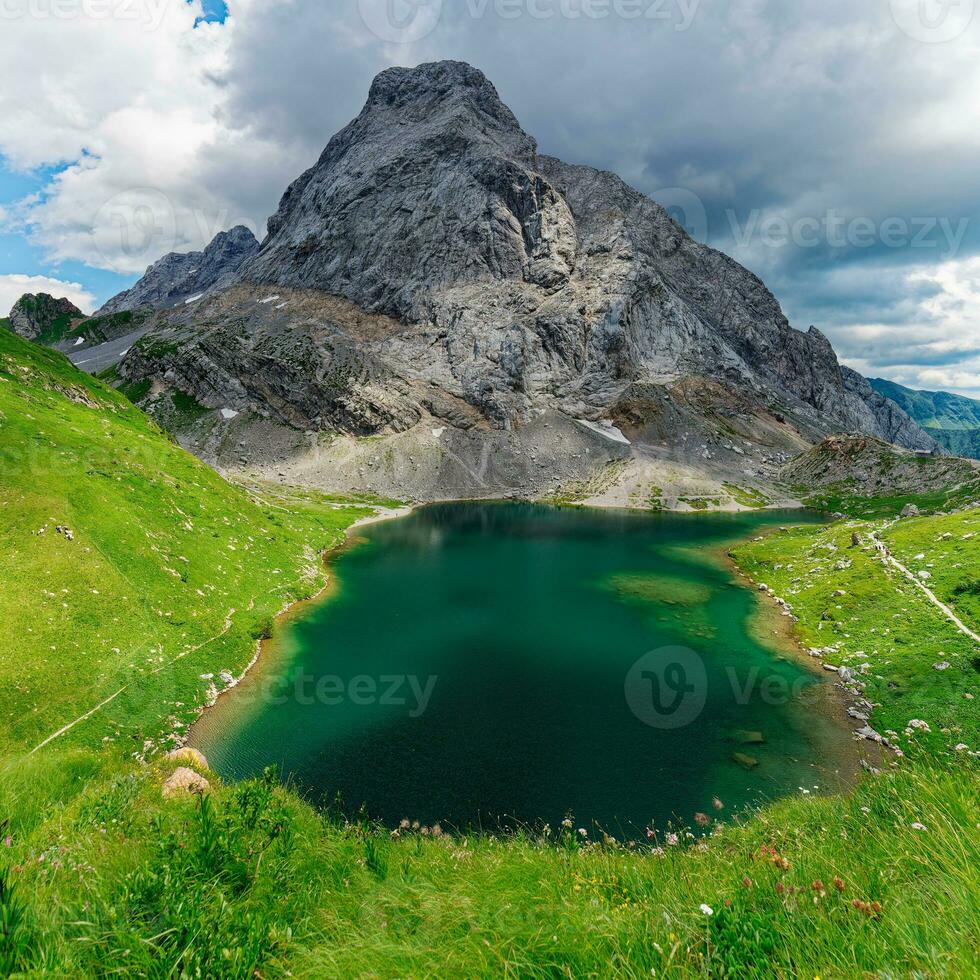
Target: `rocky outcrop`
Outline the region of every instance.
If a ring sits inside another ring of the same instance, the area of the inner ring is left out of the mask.
[[[257,417],[306,432],[393,437],[418,429],[451,429],[470,473],[489,452],[531,452],[490,435],[525,430],[545,418],[626,424],[637,454],[649,446],[678,458],[734,467],[735,476],[749,476],[835,431],[858,431],[916,448],[933,445],[910,419],[841,366],[830,344],[818,330],[795,331],[762,281],[727,256],[695,241],[657,204],[609,173],[542,156],[482,72],[456,61],[387,70],[375,79],[361,114],[331,140],[318,161],[287,189],[260,249],[231,274],[237,285],[210,289],[201,302],[161,314],[157,328],[132,348],[119,369],[124,377],[190,393],[205,407]]]
[[[944,452],[936,440],[892,400],[879,393],[868,380],[850,368],[843,367],[842,372],[847,402],[851,413],[856,423],[853,427],[855,431],[877,434],[893,444],[911,449]]]
[[[848,495],[869,496],[895,496],[919,494],[970,486],[980,481],[980,462],[900,449],[882,440],[864,436],[836,435],[824,440],[786,465],[780,475],[785,482],[808,491],[830,487],[842,487]]]
[[[42,342],[61,340],[77,321],[84,319],[84,314],[68,298],[57,298],[45,293],[23,295],[11,309],[9,319],[11,330],[27,340]]]
[[[257,251],[258,243],[251,231],[243,226],[237,226],[229,231],[219,233],[204,250],[186,253],[169,253],[148,268],[143,277],[131,288],[113,297],[97,312],[99,316],[147,307],[163,309],[179,305],[229,281],[245,260]]]
[[[178,767],[163,783],[161,789],[162,796],[166,799],[178,798],[196,795],[203,795],[210,792],[210,784],[208,780],[191,769],[184,767]]]

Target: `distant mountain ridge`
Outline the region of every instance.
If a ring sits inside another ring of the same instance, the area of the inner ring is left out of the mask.
[[[870,385],[882,395],[890,399],[927,431],[943,448],[956,455],[968,456],[980,459],[980,400],[945,392],[912,389],[884,379],[869,379]]]
[[[226,232],[219,233],[204,250],[184,253],[171,252],[152,264],[134,286],[113,297],[98,310],[96,316],[149,307],[159,309],[174,307],[203,294],[230,278],[248,258],[258,250],[259,244],[252,232],[245,226],[239,225]]]

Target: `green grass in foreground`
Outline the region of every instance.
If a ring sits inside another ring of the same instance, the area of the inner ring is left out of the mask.
[[[240,977],[463,976],[962,977],[976,975],[980,929],[979,781],[974,757],[948,748],[959,739],[977,745],[969,699],[978,677],[970,656],[935,608],[862,549],[850,549],[850,525],[782,532],[734,549],[737,560],[795,604],[806,640],[836,646],[841,662],[864,663],[878,729],[917,717],[930,720],[932,733],[900,737],[908,755],[845,798],[793,797],[699,837],[659,835],[639,848],[582,840],[573,827],[505,838],[447,836],[426,827],[392,833],[315,812],[271,777],[226,787],[212,772],[210,798],[161,799],[160,784],[177,764],[154,755],[139,765],[143,736],[169,732],[202,689],[200,673],[242,666],[274,609],[322,582],[316,552],[360,511],[321,497],[233,487],[175,447],[120,395],[75,371],[58,356],[0,336],[0,614],[11,638],[0,662],[5,732],[0,767],[0,973],[57,976]],[[890,530],[894,551],[936,567],[934,586],[958,600],[980,567],[967,515],[906,522]],[[123,683],[127,692],[33,756],[22,751]],[[933,665],[940,652],[952,664],[935,686]],[[956,607],[967,618],[976,612],[969,597]]]
[[[964,759],[943,768],[914,764],[865,782],[849,798],[786,798],[740,824],[721,827],[708,840],[632,850],[608,843],[584,844],[573,829],[511,838],[435,836],[431,830],[406,830],[394,839],[385,829],[331,822],[267,779],[215,789],[208,802],[160,800],[164,764],[124,770],[80,788],[99,766],[87,755],[78,753],[4,773],[0,798],[11,817],[12,841],[4,856],[6,886],[24,917],[11,942],[17,966],[31,972],[79,976],[404,976],[728,976],[737,977],[974,976],[980,930],[980,838],[976,831],[977,776]],[[72,797],[40,814],[29,795]]]
[[[126,753],[143,753],[145,742],[181,732],[205,699],[210,682],[201,674],[239,673],[253,656],[255,629],[289,602],[314,594],[326,581],[320,555],[364,509],[342,505],[311,493],[233,486],[174,444],[121,394],[76,370],[63,356],[27,343],[9,333],[0,333],[0,577],[0,618],[6,633],[0,656],[0,751],[30,748],[108,699],[113,700],[61,737],[74,744],[99,745],[104,739]]]

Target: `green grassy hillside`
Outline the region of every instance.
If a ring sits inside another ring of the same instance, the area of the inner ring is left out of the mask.
[[[919,455],[868,436],[836,435],[824,440],[784,466],[779,476],[808,506],[829,512],[841,512],[862,517],[897,517],[906,504],[913,504],[926,512],[958,509],[980,500],[980,464],[970,460],[941,456]]]
[[[796,631],[806,647],[821,650],[819,661],[852,668],[863,688],[863,696],[875,705],[870,722],[896,745],[914,755],[924,751],[941,758],[949,757],[958,743],[980,750],[980,718],[974,698],[980,697],[980,648],[935,607],[915,584],[884,562],[871,537],[876,533],[913,572],[928,571],[935,577],[923,580],[976,632],[980,632],[980,549],[971,544],[980,529],[980,509],[944,517],[929,517],[890,522],[842,521],[829,526],[788,529],[734,549],[735,560],[755,582],[766,585],[787,602],[800,620]],[[905,731],[913,718],[926,721],[932,731]],[[852,546],[853,534],[858,533],[860,545]]]
[[[980,550],[971,545],[980,512],[882,525],[854,522],[775,533],[734,549],[741,567],[792,603],[807,644],[834,647],[834,660],[852,665],[874,707],[870,722],[902,748],[846,797],[795,796],[736,820],[723,803],[707,817],[685,814],[638,847],[579,834],[576,823],[507,837],[457,836],[411,825],[396,832],[314,811],[270,776],[230,787],[208,771],[209,795],[163,800],[160,786],[178,764],[154,752],[206,692],[201,674],[242,668],[274,610],[324,581],[317,554],[363,509],[310,495],[232,486],[173,445],[121,395],[76,371],[60,356],[0,334],[0,620],[8,630],[0,661],[4,721],[0,768],[0,975],[198,977],[520,976],[733,977],[964,977],[976,974],[980,917],[976,695],[978,651],[919,590],[877,558],[868,535],[878,529],[897,557],[933,575],[927,581],[976,628]],[[31,755],[28,751],[79,717],[84,719]]]
[[[894,401],[933,436],[943,447],[954,454],[980,458],[980,401],[946,392],[914,390],[883,379],[871,379],[870,383],[879,392]]]
[[[105,738],[124,752],[142,753],[147,740],[156,742],[182,730],[206,696],[210,681],[199,676],[227,670],[236,676],[253,656],[255,638],[285,603],[318,591],[325,579],[319,555],[355,517],[367,512],[312,495],[232,486],[174,444],[121,394],[76,370],[62,356],[23,341],[9,333],[0,333],[0,577],[0,619],[7,633],[0,655],[0,748],[32,748],[111,697],[105,706],[60,737],[71,744],[100,745]]]

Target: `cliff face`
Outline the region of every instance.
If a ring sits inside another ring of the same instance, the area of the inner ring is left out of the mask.
[[[159,316],[157,341],[135,347],[120,369],[126,378],[153,378],[193,394],[212,409],[222,404],[304,430],[388,436],[431,424],[458,432],[527,430],[546,416],[564,420],[625,419],[641,445],[645,438],[707,460],[723,457],[734,432],[744,434],[742,453],[758,445],[784,452],[837,431],[859,431],[918,449],[934,444],[905,414],[840,365],[829,342],[818,330],[794,331],[764,283],[728,257],[695,241],[657,204],[608,173],[537,155],[536,147],[481,72],[454,61],[379,74],[360,115],[330,141],[317,163],[287,189],[260,249],[209,288],[203,301]],[[154,267],[125,303],[191,293]]]
[[[186,253],[169,253],[150,266],[142,278],[131,288],[110,299],[96,314],[103,315],[149,307],[159,309],[177,306],[218,286],[233,275],[247,258],[258,249],[258,243],[250,230],[243,226],[237,226],[229,231],[219,233],[204,250]]]
[[[75,322],[84,319],[84,314],[68,298],[57,298],[45,293],[23,295],[12,308],[9,315],[10,329],[25,339],[45,343],[51,343],[61,340]]]
[[[899,424],[879,401],[852,400],[833,351],[821,333],[794,331],[764,283],[729,258],[692,240],[662,208],[612,175],[537,155],[535,145],[482,73],[467,65],[451,62],[383,72],[374,82],[362,114],[331,140],[319,161],[287,190],[260,251],[240,272],[244,281],[323,290],[349,299],[365,309],[435,328],[442,336],[449,367],[464,397],[499,425],[524,419],[543,397],[573,414],[593,415],[608,409],[627,384],[638,379],[704,375],[736,386],[764,387],[763,397],[790,401],[817,429],[857,428],[910,444],[926,444],[913,425]]]

